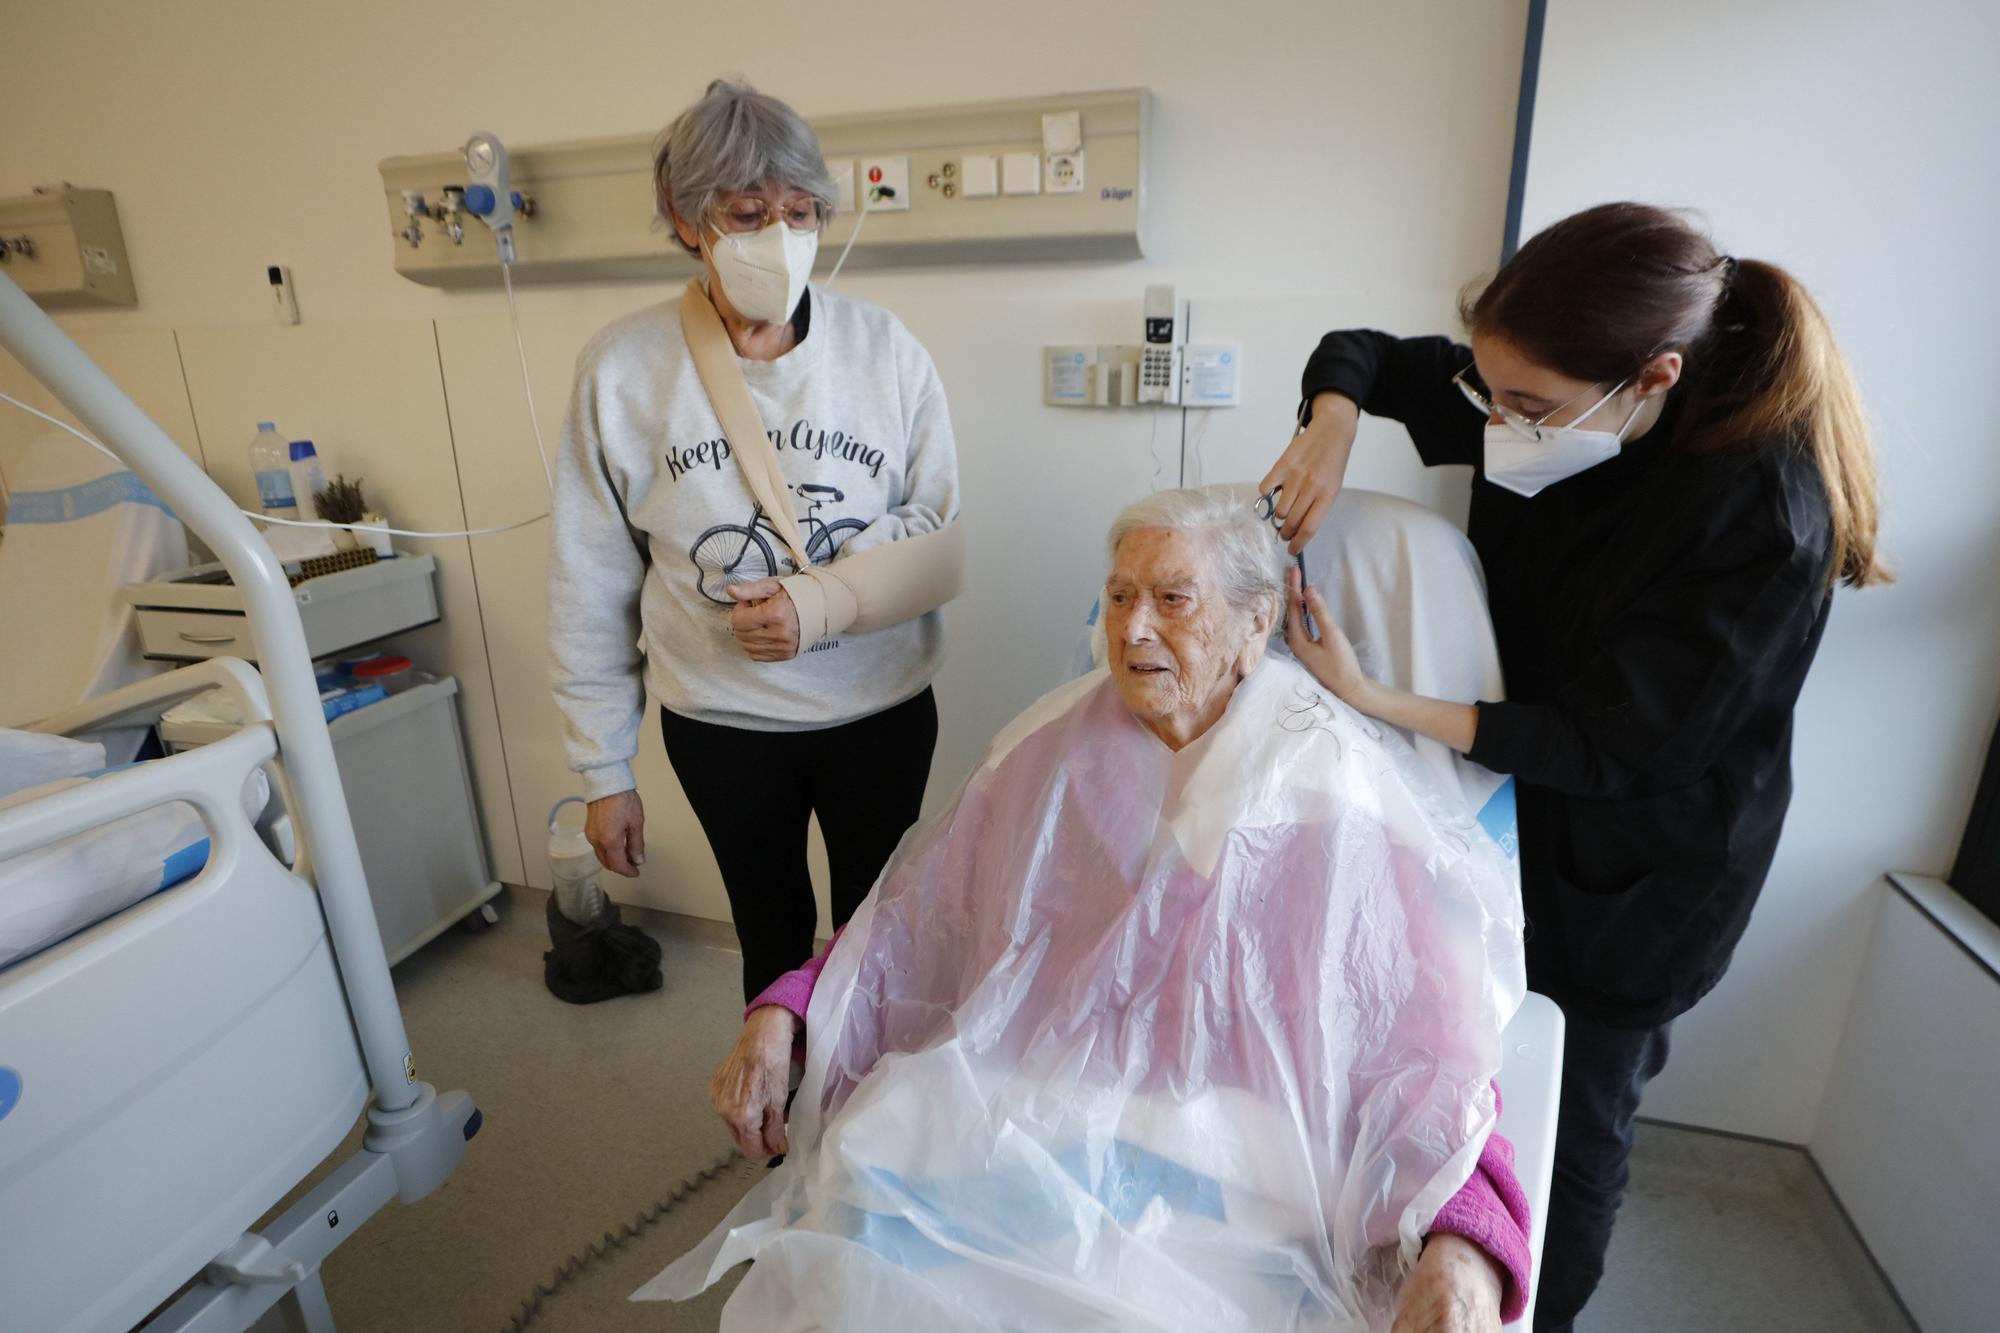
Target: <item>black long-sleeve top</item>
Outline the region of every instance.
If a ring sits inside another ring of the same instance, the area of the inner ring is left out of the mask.
[[[1304,396],[1339,391],[1371,414],[1403,421],[1426,465],[1469,464],[1475,469],[1468,533],[1483,563],[1508,700],[1480,703],[1472,761],[1516,778],[1530,984],[1580,1015],[1617,1026],[1654,1026],[1687,1010],[1719,980],[1747,923],[1774,854],[1791,791],[1790,752],[1794,706],[1827,622],[1831,531],[1828,505],[1814,458],[1793,442],[1704,454],[1686,448],[1681,388],[1672,389],[1656,425],[1611,460],[1525,499],[1484,479],[1483,418],[1450,381],[1473,362],[1469,348],[1442,337],[1403,339],[1361,329],[1327,334],[1306,366]]]

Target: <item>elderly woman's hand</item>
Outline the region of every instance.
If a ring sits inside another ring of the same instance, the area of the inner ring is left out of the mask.
[[[1318,589],[1302,589],[1302,578],[1296,567],[1287,572],[1288,615],[1285,629],[1287,645],[1300,663],[1335,696],[1366,713],[1373,710],[1363,706],[1362,696],[1371,683],[1363,673],[1352,645],[1332,617]],[[1307,631],[1304,619],[1309,613],[1319,636],[1315,639]]]
[[[642,802],[637,790],[629,790],[590,801],[587,805],[586,836],[604,868],[626,877],[636,877],[644,863],[644,815]]]
[[[711,1077],[710,1099],[743,1153],[756,1161],[788,1151],[784,1114],[793,1044],[803,1024],[796,1014],[778,1005],[763,1005],[750,1013],[731,1053]]]
[[[732,631],[739,644],[751,659],[764,662],[787,661],[798,655],[800,637],[797,611],[789,594],[775,578],[768,578],[729,586],[728,592],[736,604],[732,611]]]
[[[1497,1265],[1475,1244],[1455,1235],[1439,1234],[1427,1238],[1420,1260],[1400,1291],[1392,1333],[1500,1333],[1503,1284]]]

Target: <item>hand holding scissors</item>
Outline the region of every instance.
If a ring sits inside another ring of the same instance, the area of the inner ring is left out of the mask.
[[[1275,504],[1276,498],[1283,489],[1280,485],[1259,496],[1253,504],[1253,510],[1259,519],[1270,523],[1280,531],[1281,539],[1285,520],[1277,514]],[[1292,555],[1297,570],[1301,595],[1311,587],[1306,578],[1305,562],[1302,551]],[[1309,615],[1302,612],[1303,626],[1308,635],[1316,637],[1316,631]]]

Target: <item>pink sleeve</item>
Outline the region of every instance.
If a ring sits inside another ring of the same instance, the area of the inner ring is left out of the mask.
[[[836,931],[827,948],[798,968],[784,974],[771,984],[746,1006],[745,1016],[759,1007],[774,1005],[785,1008],[804,1021],[815,985],[840,931]]]
[[[1430,1234],[1453,1234],[1476,1244],[1507,1272],[1501,1307],[1502,1322],[1511,1322],[1522,1314],[1528,1297],[1531,1271],[1530,1235],[1531,1209],[1514,1171],[1514,1149],[1508,1140],[1496,1132],[1489,1136],[1476,1170],[1463,1188],[1443,1206],[1433,1220]]]

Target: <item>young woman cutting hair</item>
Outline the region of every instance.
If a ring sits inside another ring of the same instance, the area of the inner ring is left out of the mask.
[[[1468,464],[1475,469],[1468,532],[1482,560],[1509,698],[1469,705],[1423,697],[1369,681],[1323,603],[1293,580],[1289,643],[1325,686],[1361,712],[1443,742],[1516,779],[1530,987],[1556,998],[1568,1018],[1555,1173],[1536,1314],[1537,1329],[1567,1330],[1601,1277],[1643,1086],[1665,1066],[1670,1025],[1720,980],[1769,870],[1792,789],[1789,764],[1794,707],[1825,627],[1834,587],[1887,582],[1876,552],[1877,478],[1860,396],[1823,316],[1804,287],[1775,264],[1726,256],[1675,212],[1621,202],[1577,213],[1533,237],[1461,311],[1471,344],[1358,330],[1328,333],[1305,368],[1301,429],[1265,480],[1294,551],[1304,546],[1339,491],[1361,411],[1402,421],[1427,465]]]

